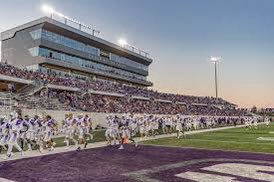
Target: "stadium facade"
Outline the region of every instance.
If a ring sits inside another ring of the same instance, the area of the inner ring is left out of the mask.
[[[149,73],[149,67],[153,60],[145,55],[139,54],[85,32],[49,17],[44,17],[11,29],[1,33],[2,46],[1,51],[2,61],[6,62],[11,65],[32,70],[39,70],[43,72],[51,72],[53,71],[61,75],[74,75],[80,77],[88,77],[96,79],[110,80],[143,87],[152,86],[151,82],[147,80]]]

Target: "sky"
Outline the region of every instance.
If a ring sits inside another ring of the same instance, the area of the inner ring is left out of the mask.
[[[125,38],[129,43],[149,52],[154,61],[150,67],[150,74],[148,79],[154,83],[153,88],[160,91],[199,96],[215,96],[214,79],[214,66],[209,60],[211,55],[223,57],[218,67],[219,96],[242,107],[274,107],[274,0],[268,0],[23,0],[0,0],[0,32],[46,15],[40,10],[41,4],[47,4],[53,7],[57,11],[91,26],[95,26],[101,31],[100,37],[109,41],[116,43],[119,38]]]

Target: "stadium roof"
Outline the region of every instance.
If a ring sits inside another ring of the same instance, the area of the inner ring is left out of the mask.
[[[74,33],[79,35],[82,37],[92,40],[98,44],[98,45],[103,46],[115,52],[120,52],[126,55],[126,57],[131,58],[138,61],[148,65],[152,63],[152,59],[141,55],[129,50],[122,47],[116,44],[110,42],[98,37],[92,35],[73,27],[48,17],[43,17],[27,23],[16,27],[5,31],[1,33],[1,40],[3,41],[10,38],[14,37],[17,32],[37,25],[42,24],[50,24],[47,26],[53,25],[63,30],[62,33]]]

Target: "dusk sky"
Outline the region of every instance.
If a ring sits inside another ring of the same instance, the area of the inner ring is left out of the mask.
[[[154,83],[154,88],[159,91],[202,96],[214,96],[214,65],[208,61],[211,56],[221,56],[222,60],[219,66],[219,95],[223,98],[237,104],[241,107],[251,107],[255,105],[261,107],[274,107],[274,0],[268,0],[50,0],[11,0],[7,1],[1,0],[0,11],[0,32],[46,15],[40,9],[41,4],[47,4],[66,15],[89,25],[96,25],[101,31],[100,37],[115,43],[121,37],[125,38],[132,44],[149,52],[155,60],[151,66],[149,80]]]

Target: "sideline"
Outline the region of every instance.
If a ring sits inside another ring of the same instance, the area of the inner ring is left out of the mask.
[[[65,146],[61,147],[55,147],[53,151],[49,151],[45,150],[41,153],[37,150],[30,151],[26,151],[24,152],[24,156],[21,156],[19,152],[14,153],[11,159],[6,159],[6,154],[1,154],[0,157],[0,162],[16,160],[29,158],[43,156],[56,154],[61,153],[69,152],[74,151],[76,150],[75,146],[71,146],[68,148]],[[216,128],[205,129],[190,131],[185,132],[186,135],[191,135],[200,133],[204,133],[208,132],[224,130],[228,129],[239,128],[245,127],[245,125],[239,125],[235,126],[231,126]],[[135,139],[137,142],[141,142],[145,141],[158,139],[172,137],[176,137],[176,133],[172,133],[174,134],[166,134],[156,135],[155,137],[151,136],[149,137],[145,137],[141,139],[140,137],[135,138]],[[107,146],[106,140],[102,142],[89,143],[86,149],[82,149],[82,150],[86,150],[94,148],[98,148]]]

